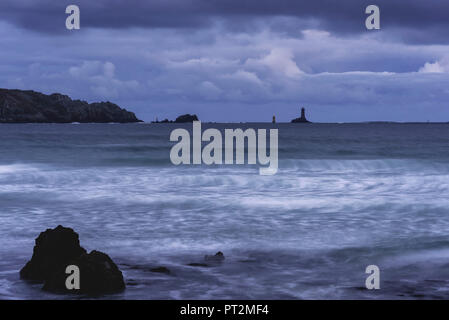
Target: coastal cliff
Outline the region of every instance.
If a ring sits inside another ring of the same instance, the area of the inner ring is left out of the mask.
[[[30,90],[26,91],[13,89],[0,89],[0,123],[69,123],[73,122],[86,123],[107,123],[111,122],[124,123],[141,122],[133,113],[121,108],[117,105],[110,102],[89,103],[79,100],[72,100],[69,96],[56,93],[49,95],[44,94]]]

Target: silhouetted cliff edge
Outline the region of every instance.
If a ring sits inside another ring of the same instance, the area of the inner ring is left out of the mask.
[[[117,105],[110,102],[89,103],[79,100],[72,100],[69,96],[56,93],[48,95],[33,91],[27,91],[11,89],[0,89],[0,123],[69,123],[73,122],[88,123],[106,123],[113,122],[122,123],[141,122],[137,118],[134,113],[121,108]]]

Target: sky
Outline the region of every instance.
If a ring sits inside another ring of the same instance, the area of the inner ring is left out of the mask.
[[[94,0],[1,0],[0,8],[0,87],[40,91],[48,94],[59,92],[76,99],[90,101],[111,101],[135,113],[141,120],[174,119],[180,114],[195,113],[202,121],[233,122],[270,121],[274,114],[278,121],[287,122],[299,116],[301,107],[305,107],[310,121],[320,122],[397,121],[449,121],[449,1],[445,0],[341,0],[304,1],[300,0]],[[375,3],[380,9],[380,30],[367,30],[365,26],[365,7]],[[80,7],[80,30],[67,30],[65,8],[72,3]]]

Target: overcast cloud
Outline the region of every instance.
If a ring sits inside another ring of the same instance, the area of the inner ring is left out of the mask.
[[[449,1],[428,1],[282,1],[186,0],[144,1],[71,1],[3,0],[0,5],[0,87],[38,90],[46,93],[61,92],[77,99],[92,101],[110,100],[136,113],[142,119],[173,118],[182,113],[197,113],[204,121],[269,121],[274,113],[280,121],[288,121],[297,116],[299,106],[307,106],[310,119],[320,122],[382,120],[409,121],[449,121],[449,35]],[[381,12],[381,31],[367,31],[364,26],[365,6],[374,3],[380,6]],[[65,30],[65,7],[69,4],[78,4],[81,10],[81,31]]]

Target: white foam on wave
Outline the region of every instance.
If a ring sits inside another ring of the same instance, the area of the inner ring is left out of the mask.
[[[34,166],[22,164],[11,164],[9,165],[0,165],[0,174],[12,174],[16,173],[34,171],[38,169]]]
[[[290,172],[294,171],[299,172],[325,172],[329,174],[336,173],[371,173],[375,172],[380,173],[394,173],[412,171],[417,173],[421,172],[426,173],[434,172],[435,173],[448,172],[448,166],[444,163],[438,163],[426,160],[410,159],[284,159],[280,159],[280,172],[285,171]]]
[[[238,168],[237,173],[228,168],[224,172],[218,168],[197,168],[190,170],[180,170],[176,167],[168,168],[117,168],[55,169],[47,168],[43,170],[37,166],[15,165],[0,166],[0,192],[48,192],[55,198],[62,200],[108,200],[132,203],[174,203],[198,205],[202,201],[211,204],[217,201],[247,208],[268,208],[289,210],[299,207],[306,209],[323,208],[343,209],[348,206],[363,208],[363,204],[402,203],[408,202],[410,204],[430,201],[434,204],[447,205],[449,200],[442,198],[435,199],[434,194],[449,192],[449,175],[445,174],[436,175],[432,174],[424,175],[413,170],[393,175],[380,175],[375,172],[360,174],[345,172],[331,174],[326,171],[304,176],[299,172],[281,173],[272,177],[258,176],[252,168]]]

